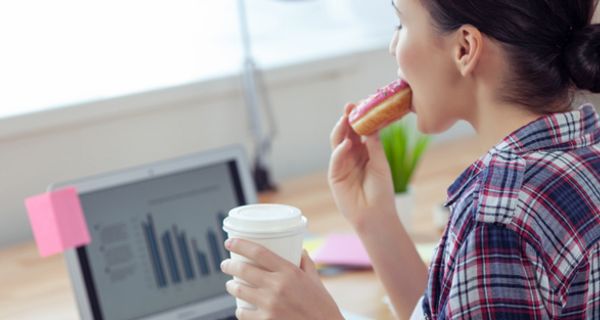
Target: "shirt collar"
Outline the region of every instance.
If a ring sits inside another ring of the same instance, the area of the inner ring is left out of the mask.
[[[500,155],[510,155],[514,157],[525,153],[543,150],[548,151],[574,149],[600,143],[600,124],[599,115],[591,104],[585,104],[575,110],[563,113],[556,113],[544,116],[518,129],[509,135],[466,169],[447,190],[447,200],[444,206],[448,206],[456,201],[466,188],[471,185],[474,180],[485,169]]]
[[[461,174],[450,186],[447,191],[447,198],[446,202],[443,206],[449,206],[454,203],[467,187],[471,185],[474,180],[481,172],[484,169],[485,155],[478,159],[465,170]]]
[[[547,151],[566,150],[579,148],[589,146],[600,142],[600,126],[598,114],[593,106],[589,104],[585,104],[577,109],[569,112],[546,115],[515,131],[500,142],[495,148],[500,149],[510,149],[519,154],[543,150]]]

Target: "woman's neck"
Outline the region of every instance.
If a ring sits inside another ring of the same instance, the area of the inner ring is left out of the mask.
[[[541,115],[528,111],[525,107],[507,104],[489,104],[481,106],[472,119],[468,120],[479,135],[480,145],[482,152],[486,152],[507,136],[518,129],[541,117]]]

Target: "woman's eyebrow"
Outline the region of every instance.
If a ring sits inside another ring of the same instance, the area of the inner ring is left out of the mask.
[[[397,14],[402,15],[401,11],[398,8],[395,3],[395,0],[391,0],[391,4],[393,8],[394,6],[395,12],[396,10]]]

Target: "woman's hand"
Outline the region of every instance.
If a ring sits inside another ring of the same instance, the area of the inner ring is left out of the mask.
[[[221,265],[222,271],[238,278],[248,283],[248,285],[231,280],[227,282],[226,289],[231,295],[255,305],[258,309],[254,310],[237,308],[236,317],[241,320],[252,319],[301,319],[328,320],[343,319],[337,306],[321,282],[314,264],[305,251],[302,256],[300,268],[277,255],[260,245],[240,239],[230,239],[225,242],[226,249],[252,260],[255,265],[231,259],[225,259]]]
[[[380,141],[378,132],[364,139],[354,132],[349,123],[348,116],[355,105],[347,104],[343,115],[333,129],[330,138],[332,150],[329,167],[328,179],[337,207],[355,227],[360,225],[369,214],[395,214],[394,194],[390,168]]]

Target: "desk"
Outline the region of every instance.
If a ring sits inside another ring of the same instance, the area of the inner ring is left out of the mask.
[[[0,250],[0,319],[78,319],[78,314],[63,257],[59,255],[44,259],[40,258],[33,242]],[[433,204],[445,201],[447,187],[480,153],[476,139],[467,138],[432,146],[426,153],[414,177],[413,189],[415,193],[415,211],[414,226],[410,232],[415,242],[429,242],[438,240],[439,234],[431,225],[431,215]],[[281,183],[277,192],[260,195],[260,202],[286,203],[300,208],[309,220],[309,232],[318,235],[324,235],[331,232],[350,232],[352,228],[337,211],[328,187],[325,171],[307,176],[293,179]],[[342,308],[355,313],[377,319],[394,319],[382,301],[385,291],[375,275],[372,271],[357,271],[336,276],[323,278],[325,285]]]

